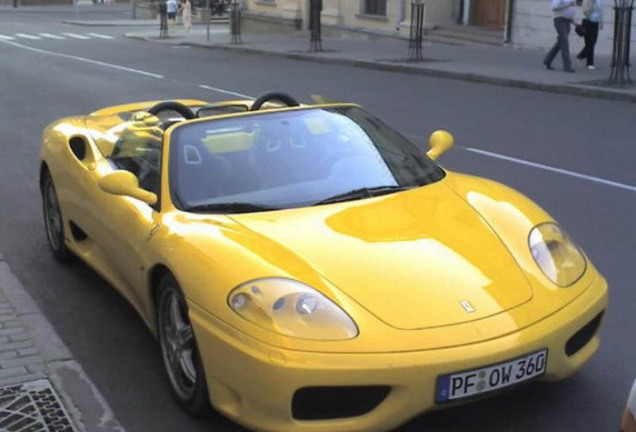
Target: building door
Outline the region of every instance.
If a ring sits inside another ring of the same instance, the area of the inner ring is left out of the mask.
[[[506,20],[507,0],[472,0],[473,6],[473,23],[480,26],[502,29],[505,27]]]

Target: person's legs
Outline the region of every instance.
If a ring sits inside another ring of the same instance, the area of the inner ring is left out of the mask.
[[[595,45],[597,41],[598,37],[599,29],[599,23],[595,22],[589,21],[590,25],[587,31],[589,35],[589,46],[587,56],[587,66],[594,66],[594,57]],[[586,40],[586,46],[588,43],[587,38]]]
[[[545,57],[543,62],[545,66],[549,69],[552,69],[552,63],[557,54],[558,54],[560,47],[559,37],[557,37],[557,40],[550,50],[548,52]],[[554,22],[555,29],[557,30],[557,35],[559,35],[558,25],[557,23],[557,19],[555,19]]]
[[[563,66],[563,70],[568,71],[573,71],[571,63],[569,48],[569,36],[571,25],[571,21],[563,18],[555,18],[555,26],[557,30],[559,47],[561,54]]]
[[[585,44],[583,48],[577,56],[577,59],[588,59],[590,55],[591,39],[591,34],[590,25],[591,21],[584,19],[581,24],[584,30],[585,30],[584,39]]]

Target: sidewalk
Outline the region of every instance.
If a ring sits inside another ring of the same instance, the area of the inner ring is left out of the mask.
[[[556,70],[550,71],[544,69],[542,62],[545,52],[541,50],[524,50],[507,47],[481,47],[448,45],[425,42],[422,50],[424,62],[408,62],[408,41],[382,37],[376,37],[366,40],[324,37],[322,42],[323,52],[309,52],[309,35],[305,33],[286,35],[261,33],[242,35],[243,44],[230,44],[231,38],[227,25],[211,25],[209,41],[205,25],[195,25],[191,33],[186,33],[179,27],[172,31],[169,39],[159,39],[159,22],[137,21],[146,25],[155,24],[156,28],[130,32],[125,36],[159,43],[188,45],[266,55],[315,62],[348,65],[358,67],[470,81],[505,86],[598,98],[636,102],[636,70],[631,70],[634,83],[630,86],[619,87],[606,85],[610,72],[611,58],[601,56],[596,59],[597,70],[589,71],[575,62],[576,74],[559,71],[560,59],[555,59]],[[110,25],[131,25],[130,21],[110,22]],[[74,24],[93,25],[106,25],[98,22],[79,22]],[[573,43],[572,54],[579,46]]]
[[[25,431],[40,432],[124,432],[103,398],[38,308],[0,255],[0,430],[10,432]]]

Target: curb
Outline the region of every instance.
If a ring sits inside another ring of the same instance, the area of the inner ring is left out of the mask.
[[[252,54],[263,54],[296,60],[308,61],[317,63],[346,65],[360,68],[403,73],[480,83],[563,94],[576,95],[591,98],[631,102],[636,104],[636,96],[612,91],[568,85],[549,84],[475,74],[426,68],[420,68],[407,65],[400,65],[362,60],[339,58],[322,58],[315,55],[296,53],[286,53],[225,45],[210,46],[202,44],[186,42],[182,44],[202,47],[244,52]]]
[[[92,27],[159,27],[159,21],[153,22],[129,23],[120,23],[108,21],[86,21],[66,20],[62,20],[61,23],[73,25],[77,26]]]
[[[213,45],[196,42],[184,42],[174,42],[175,45],[183,45],[253,54],[273,56],[281,58],[327,64],[343,65],[367,69],[411,74],[445,79],[449,79],[531,90],[579,96],[590,98],[629,102],[636,103],[636,94],[627,94],[616,91],[570,85],[552,84],[495,77],[480,74],[449,71],[405,65],[355,59],[324,57],[314,54],[291,53],[272,51],[263,49],[229,45]],[[157,40],[145,36],[129,34],[125,37],[153,42]]]

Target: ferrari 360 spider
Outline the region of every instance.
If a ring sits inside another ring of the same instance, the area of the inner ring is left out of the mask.
[[[179,404],[191,414],[202,414],[211,407],[251,429],[266,431],[385,431],[424,412],[495,394],[531,380],[557,380],[567,377],[589,359],[599,345],[598,332],[607,303],[607,283],[556,221],[529,199],[502,184],[445,170],[434,161],[454,144],[452,136],[443,130],[432,133],[427,154],[359,105],[341,103],[302,105],[286,94],[272,93],[260,98],[211,104],[197,100],[146,102],[105,108],[87,115],[59,120],[44,130],[41,152],[40,180],[46,233],[53,256],[62,262],[74,255],[96,270],[132,304],[158,339],[167,376]]]

